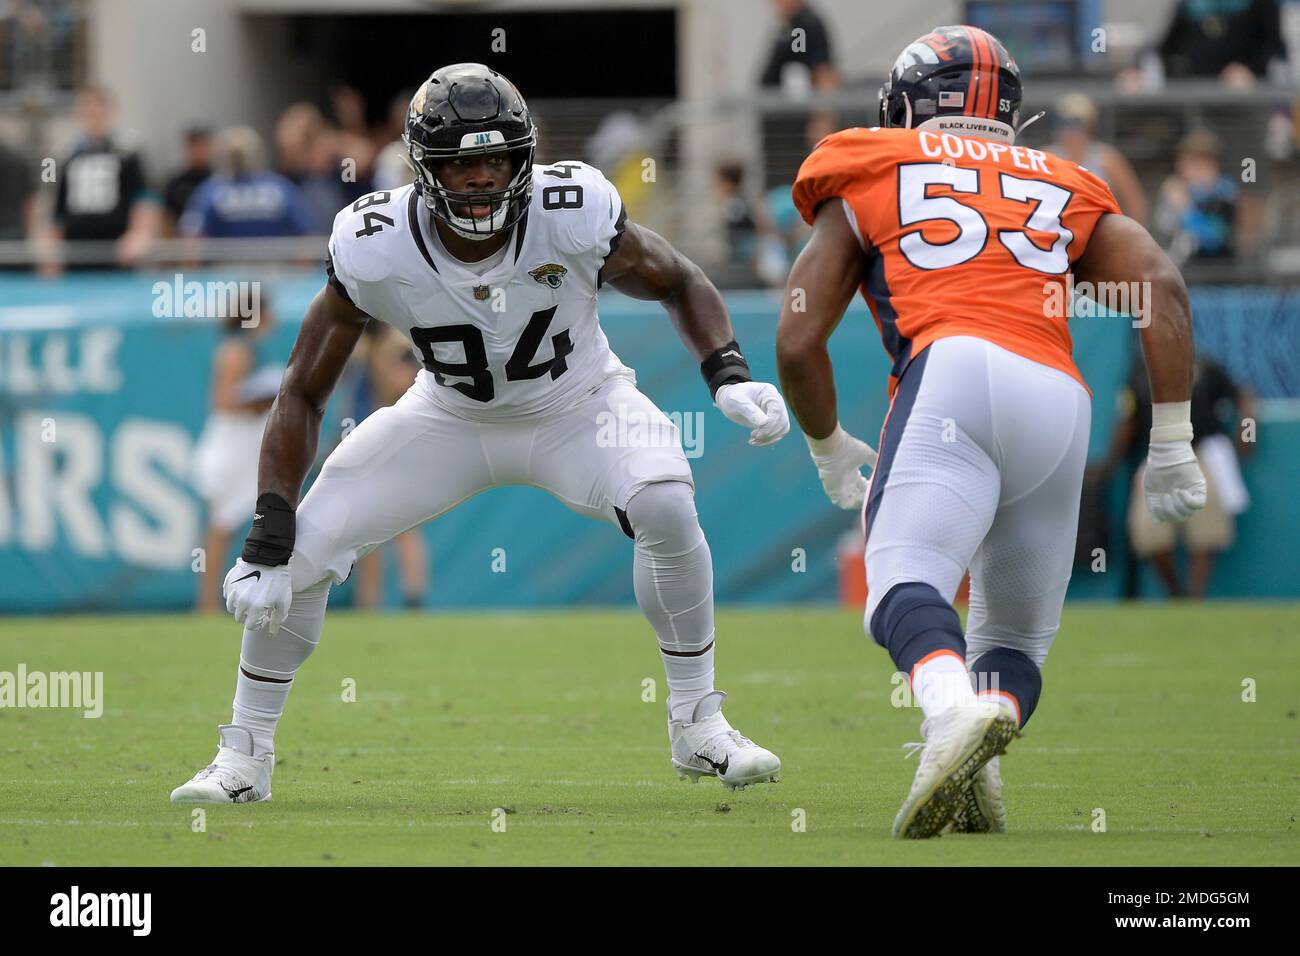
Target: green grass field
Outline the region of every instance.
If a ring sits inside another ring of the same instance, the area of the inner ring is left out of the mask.
[[[715,781],[681,782],[669,767],[662,670],[649,629],[634,611],[450,615],[330,615],[321,646],[300,674],[279,732],[273,802],[206,809],[206,831],[192,830],[192,807],[172,806],[167,794],[215,753],[216,724],[228,720],[239,634],[230,620],[159,615],[0,621],[0,671],[104,671],[105,709],[99,720],[68,710],[0,709],[0,864],[370,865],[413,864],[836,864],[1241,865],[1300,864],[1300,606],[1220,605],[1198,606],[1071,606],[1046,671],[1043,701],[1032,723],[1003,760],[1011,833],[903,843],[890,840],[890,824],[915,769],[899,745],[918,738],[919,711],[889,707],[891,666],[885,653],[863,636],[855,613],[805,610],[723,611],[719,617],[718,685],[731,694],[726,710],[733,724],[782,756],[781,782],[730,794]],[[1242,702],[1244,679],[1256,681],[1257,702]],[[642,701],[644,679],[656,681],[658,701]],[[1093,832],[1094,809],[1105,810],[1106,832]],[[356,702],[341,700],[348,677],[356,681]],[[504,808],[505,831],[492,829],[494,809]],[[802,809],[806,830],[792,827]]]

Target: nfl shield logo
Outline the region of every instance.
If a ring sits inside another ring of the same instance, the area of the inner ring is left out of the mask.
[[[489,296],[489,289],[487,285],[474,286],[473,292],[475,299],[481,301],[487,300]]]

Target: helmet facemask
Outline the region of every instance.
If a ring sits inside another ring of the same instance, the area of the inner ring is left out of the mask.
[[[464,139],[472,141],[455,148],[443,149],[426,147],[404,135],[409,157],[418,174],[417,186],[431,215],[445,224],[457,234],[471,240],[485,240],[513,227],[528,209],[532,190],[532,168],[536,136],[532,134],[515,141],[507,141],[498,129],[466,134]],[[504,153],[512,163],[511,181],[504,188],[485,192],[470,192],[448,189],[437,177],[436,169],[441,162],[451,159]],[[489,213],[477,217],[459,214],[456,210],[485,205]]]

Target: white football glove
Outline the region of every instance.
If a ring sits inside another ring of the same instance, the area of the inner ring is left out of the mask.
[[[755,446],[769,445],[781,439],[789,430],[790,426],[788,413],[784,401],[775,386],[769,383],[749,381],[725,384],[718,389],[715,396],[715,405],[729,420],[752,430],[748,444]]]
[[[1206,481],[1189,440],[1162,442],[1151,442],[1143,479],[1143,487],[1147,508],[1156,519],[1163,522],[1181,522],[1205,506],[1207,495]]]
[[[292,598],[291,576],[287,565],[273,567],[251,564],[240,558],[228,573],[223,583],[222,592],[228,610],[239,624],[254,629],[268,627],[268,636],[274,636],[287,616]]]
[[[869,445],[846,432],[838,423],[835,431],[825,439],[816,439],[805,435],[825,492],[833,504],[845,510],[859,510],[863,507],[868,487],[868,480],[860,471],[863,466],[875,466],[878,454]]]

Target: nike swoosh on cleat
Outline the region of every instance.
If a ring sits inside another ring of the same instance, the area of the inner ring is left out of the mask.
[[[256,580],[260,580],[261,573],[258,569],[230,583],[238,583],[251,577]]]
[[[703,755],[697,752],[696,757],[703,760],[711,766],[718,774],[725,774],[729,768],[729,755],[725,757],[723,763],[718,763]]]
[[[248,786],[234,790],[229,789],[222,783],[222,788],[230,798],[232,801],[237,801],[239,796],[253,789],[253,786]]]

